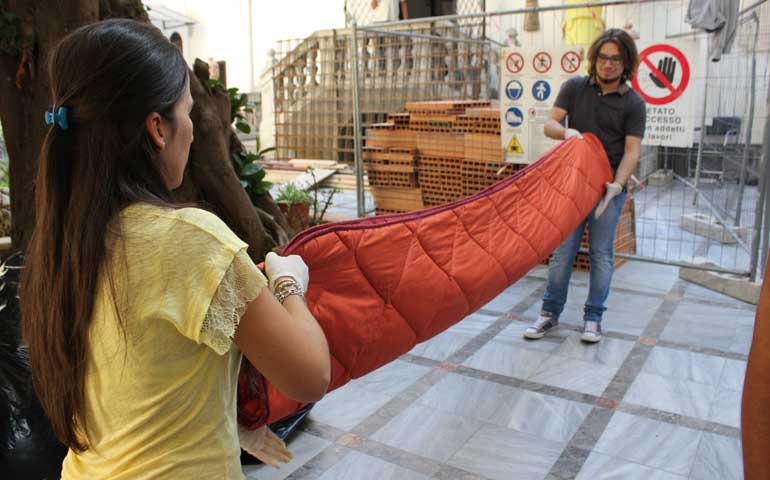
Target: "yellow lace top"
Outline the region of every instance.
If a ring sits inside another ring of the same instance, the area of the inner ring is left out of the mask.
[[[242,313],[268,282],[245,253],[246,245],[215,216],[202,210],[191,208],[172,210],[141,204],[126,208],[108,235],[107,264],[112,275],[103,274],[96,295],[90,337],[91,349],[86,372],[86,429],[90,449],[78,455],[70,451],[64,461],[62,479],[242,479],[236,417],[236,392],[241,353],[231,341]]]

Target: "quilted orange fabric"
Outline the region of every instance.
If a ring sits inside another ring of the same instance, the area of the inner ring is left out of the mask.
[[[283,254],[299,254],[308,265],[311,276],[306,298],[308,305],[326,334],[332,357],[332,380],[330,391],[395,359],[419,343],[430,339],[484,305],[546,258],[592,209],[604,191],[604,183],[612,180],[612,173],[604,150],[596,137],[586,133],[584,140],[574,139],[560,143],[528,167],[474,195],[455,202],[419,211],[322,225],[301,232],[285,247]],[[249,429],[281,419],[303,406],[286,398],[266,381],[266,391],[239,389],[239,422]],[[254,369],[244,369],[244,376],[254,375]]]

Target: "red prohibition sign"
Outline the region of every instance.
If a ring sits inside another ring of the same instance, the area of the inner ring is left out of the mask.
[[[524,65],[524,60],[521,54],[514,52],[509,54],[506,60],[506,68],[509,72],[514,74],[518,73],[523,69]]]
[[[537,72],[542,74],[547,72],[550,70],[552,63],[552,59],[549,53],[543,51],[539,51],[533,58],[533,67]]]
[[[561,60],[561,66],[563,70],[567,73],[575,73],[579,69],[581,62],[581,57],[577,52],[573,51],[568,51],[562,55]]]
[[[641,89],[638,80],[638,73],[637,71],[632,80],[632,87],[644,98],[647,103],[655,105],[661,105],[669,103],[680,97],[685,90],[689,82],[690,74],[689,64],[687,60],[680,50],[670,45],[662,44],[657,44],[647,48],[640,53],[640,64],[645,64],[656,78],[668,89],[669,93],[662,97],[654,97]],[[669,54],[677,59],[682,71],[681,79],[678,86],[674,86],[652,62],[648,58],[650,55],[659,52]]]

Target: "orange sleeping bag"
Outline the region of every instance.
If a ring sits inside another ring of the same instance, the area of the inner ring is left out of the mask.
[[[282,254],[299,254],[309,266],[310,278],[306,301],[327,337],[332,358],[331,391],[392,361],[418,344],[432,338],[483,306],[541,262],[570,234],[595,206],[612,174],[604,149],[595,136],[586,133],[585,138],[562,142],[526,168],[472,196],[451,203],[414,212],[353,220],[316,226],[300,233],[286,247]],[[296,412],[303,405],[285,397],[244,361],[239,384],[239,422],[251,430]]]

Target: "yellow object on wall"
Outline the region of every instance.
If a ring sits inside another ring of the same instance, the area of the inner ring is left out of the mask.
[[[562,28],[565,44],[570,45],[590,45],[604,30],[606,26],[602,14],[602,7],[585,7],[570,9],[566,10],[564,23],[562,24]],[[565,5],[573,4],[586,3],[586,0],[565,0]]]

